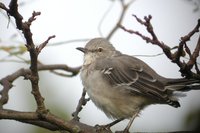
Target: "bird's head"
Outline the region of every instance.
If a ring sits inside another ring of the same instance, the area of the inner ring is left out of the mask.
[[[82,47],[75,48],[77,49],[84,53],[84,65],[87,65],[98,59],[111,57],[116,55],[116,54],[120,52],[116,51],[112,44],[104,38],[97,38],[93,39],[88,42],[84,48]]]

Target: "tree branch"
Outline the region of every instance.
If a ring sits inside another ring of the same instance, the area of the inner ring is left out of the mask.
[[[37,104],[37,110],[39,113],[43,112],[47,112],[46,107],[45,109],[44,99],[41,94],[39,90],[39,86],[38,84],[39,80],[37,64],[38,61],[37,60],[39,52],[35,47],[32,37],[32,33],[31,32],[30,27],[33,21],[36,20],[36,16],[40,15],[40,12],[33,12],[31,17],[26,22],[22,22],[23,18],[19,12],[18,11],[18,7],[17,0],[11,0],[10,4],[9,5],[9,9],[4,7],[3,9],[8,9],[6,10],[9,15],[15,18],[15,21],[18,29],[21,30],[24,36],[25,37],[27,50],[29,51],[31,63],[30,68],[31,72],[31,76],[29,78],[31,82],[32,88],[32,93],[34,96],[35,100]]]
[[[140,24],[145,26],[148,32],[151,36],[151,38],[146,36],[145,36],[138,31],[130,30],[125,28],[124,26],[120,25],[121,29],[131,34],[134,34],[140,37],[148,43],[150,42],[151,43],[160,47],[168,58],[174,63],[175,63],[179,66],[181,74],[186,77],[189,78],[193,78],[200,79],[200,75],[197,73],[193,73],[191,70],[194,65],[195,65],[196,71],[199,71],[198,66],[196,62],[196,60],[199,55],[200,48],[199,44],[199,40],[196,46],[195,50],[192,54],[186,44],[186,42],[190,40],[190,39],[195,33],[199,32],[200,22],[200,20],[198,20],[198,22],[194,29],[186,35],[183,37],[181,37],[181,40],[178,47],[178,50],[173,53],[171,52],[171,48],[159,40],[153,29],[153,27],[151,23],[152,16],[150,14],[147,18],[145,15],[144,20],[143,20],[139,18],[135,15],[133,15],[137,21]],[[189,55],[190,56],[190,60],[186,63],[180,60],[180,57],[184,56],[184,51],[183,47],[185,46],[186,51]]]
[[[9,5],[10,9],[5,8],[1,2],[0,6],[7,11],[8,11],[9,15],[13,16],[15,19],[17,26],[18,29],[22,31],[26,40],[26,45],[28,52],[29,50],[31,62],[30,69],[21,69],[12,74],[7,76],[0,81],[4,88],[2,90],[0,94],[1,94],[0,103],[1,107],[0,114],[0,119],[10,119],[17,120],[22,122],[29,123],[52,130],[62,130],[60,129],[66,130],[70,132],[95,132],[95,128],[92,127],[81,123],[77,121],[65,121],[50,113],[46,108],[44,104],[44,99],[41,95],[39,89],[39,84],[38,86],[39,78],[38,71],[41,70],[50,70],[59,69],[66,70],[72,72],[73,75],[76,75],[79,71],[80,67],[75,68],[71,68],[65,65],[41,65],[43,64],[38,65],[38,59],[37,61],[38,56],[41,51],[47,44],[49,40],[55,37],[56,36],[51,36],[44,42],[37,47],[36,48],[32,39],[32,34],[30,28],[31,25],[37,15],[40,15],[40,12],[34,12],[27,22],[22,23],[23,17],[18,13],[18,9],[17,0],[11,0],[10,4]],[[30,79],[32,87],[32,93],[34,96],[35,100],[37,104],[37,108],[36,112],[20,112],[8,110],[3,109],[3,105],[7,103],[9,98],[8,97],[8,93],[10,89],[12,86],[12,82],[20,76],[24,76],[26,80],[27,79]]]
[[[3,88],[0,92],[0,119],[9,119],[31,124],[45,128],[53,131],[64,130],[74,133],[93,133],[97,132],[95,127],[90,126],[79,122],[78,114],[82,109],[83,105],[85,105],[89,99],[85,99],[86,91],[83,89],[82,95],[75,112],[72,114],[74,118],[71,120],[66,121],[56,116],[46,109],[44,102],[44,99],[41,94],[39,88],[39,71],[48,70],[56,74],[62,75],[66,75],[55,72],[55,70],[62,70],[66,72],[70,72],[71,74],[66,76],[75,76],[79,73],[80,67],[73,68],[66,65],[46,65],[39,63],[38,58],[39,54],[42,50],[54,36],[49,36],[46,41],[37,46],[35,45],[32,37],[32,33],[30,27],[34,20],[35,21],[37,16],[42,13],[33,11],[32,15],[27,21],[23,22],[23,17],[18,11],[18,7],[17,0],[11,0],[8,9],[4,4],[0,2],[0,8],[6,11],[6,12],[10,18],[10,16],[14,17],[17,28],[22,31],[23,34],[26,41],[25,45],[29,53],[30,57],[30,69],[20,69],[13,73],[5,77],[0,80],[0,84],[2,84]],[[151,37],[144,36],[140,32],[131,30],[127,30],[125,27],[121,26],[121,28],[130,33],[135,34],[139,36],[147,42],[157,45],[162,48],[166,56],[180,67],[182,74],[187,77],[191,76],[194,77],[194,75],[191,71],[191,67],[195,66],[198,77],[199,71],[198,66],[196,62],[200,49],[200,40],[199,40],[193,53],[188,49],[186,42],[197,32],[199,32],[200,22],[199,20],[196,27],[187,35],[181,38],[181,42],[179,43],[178,50],[174,53],[171,52],[171,48],[159,40],[156,35],[151,24],[151,16],[144,17],[144,21],[135,15],[134,16],[139,23],[145,26]],[[12,83],[21,76],[30,80],[32,87],[32,93],[34,97],[37,104],[37,108],[36,112],[23,112],[5,109],[2,107],[7,103],[9,99],[9,91],[12,87]],[[120,0],[122,9],[119,19],[117,23],[108,35],[107,38],[109,40],[117,30],[121,24],[123,20],[125,14],[128,8],[134,0],[132,0],[126,4],[124,0]],[[183,56],[184,47],[186,52],[190,55],[190,60],[186,63],[180,61],[180,57]],[[100,131],[105,133],[110,132],[110,130],[103,129]],[[70,42],[61,42],[53,45],[59,45],[65,43],[71,43]],[[74,41],[85,41],[85,39],[81,40],[71,40]]]
[[[110,40],[113,35],[117,30],[118,28],[119,30],[119,24],[120,26],[124,18],[126,12],[128,8],[129,6],[130,8],[130,5],[136,0],[132,0],[128,3],[126,4],[125,5],[124,0],[120,0],[122,8],[122,9],[119,19],[117,23],[110,32],[107,36],[106,39],[109,40]]]
[[[197,57],[199,56],[200,46],[200,36],[199,36],[197,44],[195,49],[193,53],[192,55],[191,53],[190,59],[187,64],[190,69],[195,65],[195,66],[196,71],[199,75],[200,73],[196,60],[197,62]]]
[[[73,119],[73,120],[78,121],[80,120],[78,119],[80,119],[78,115],[81,110],[82,110],[82,106],[86,105],[86,103],[91,99],[87,98],[88,99],[85,98],[86,92],[85,88],[83,88],[83,90],[82,95],[76,108],[76,111],[72,113]]]
[[[3,107],[3,105],[7,103],[9,98],[8,94],[9,90],[13,87],[12,82],[18,78],[20,76],[28,77],[27,76],[26,74],[30,73],[30,71],[28,71],[27,72],[23,69],[19,69],[19,70],[12,74],[5,77],[0,80],[0,84],[4,87],[3,88],[0,92],[1,97],[0,100],[0,109],[4,108]]]
[[[47,45],[50,39],[55,38],[55,35],[48,37],[48,39],[37,47],[36,46],[36,50],[38,51],[39,54],[43,48]]]
[[[34,112],[21,112],[12,110],[4,109],[2,110],[0,110],[0,119],[10,119],[19,121],[24,123],[28,123],[30,124],[39,126],[53,131],[64,130],[68,131],[72,133],[80,133],[78,132],[85,133],[93,133],[95,132],[95,128],[91,126],[75,121],[65,121],[58,117],[50,113],[47,113],[43,119],[41,120],[40,116],[38,116],[38,113]]]
[[[21,76],[22,76],[26,79],[30,79],[29,78],[31,74],[31,73],[30,69],[22,69],[24,68],[20,69],[13,73],[5,77],[0,80],[0,84],[4,87],[3,88],[0,92],[1,97],[0,98],[0,109],[4,107],[2,106],[7,103],[9,98],[8,96],[9,90],[13,87],[12,82]],[[71,72],[73,76],[77,75],[81,67],[77,67],[73,68],[68,66],[64,64],[50,65],[40,65],[42,64],[38,65],[38,69],[39,71],[50,70],[50,71],[53,70],[62,70],[67,72]]]

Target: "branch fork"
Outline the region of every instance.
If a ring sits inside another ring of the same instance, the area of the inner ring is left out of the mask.
[[[188,78],[193,78],[200,79],[199,70],[198,66],[196,61],[199,56],[200,48],[200,35],[196,46],[196,47],[193,53],[191,53],[191,52],[186,43],[186,42],[190,40],[190,39],[195,33],[199,32],[200,24],[200,18],[197,23],[197,24],[192,31],[191,31],[186,35],[179,40],[181,40],[178,46],[177,47],[177,52],[176,50],[173,54],[171,51],[171,48],[163,42],[160,41],[154,31],[151,22],[152,16],[150,15],[144,17],[144,20],[143,20],[139,18],[135,15],[133,15],[137,21],[139,23],[145,26],[147,31],[151,36],[151,37],[146,36],[141,33],[138,31],[131,30],[124,27],[125,26],[120,25],[120,28],[127,32],[131,34],[134,34],[140,37],[148,43],[151,43],[158,46],[162,49],[164,53],[171,61],[179,66],[182,76]],[[188,62],[181,61],[180,58],[183,56],[185,56],[185,52],[188,54],[190,58]],[[196,73],[192,72],[192,70],[191,70],[195,65]],[[186,50],[184,52],[184,47],[185,49]]]

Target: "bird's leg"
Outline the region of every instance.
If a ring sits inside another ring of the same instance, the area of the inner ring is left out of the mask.
[[[124,129],[123,133],[129,133],[129,130],[135,118],[138,116],[139,112],[138,110],[132,117],[129,122],[125,129]]]
[[[118,119],[108,124],[104,125],[97,125],[95,126],[98,131],[106,130],[110,130],[110,126],[111,127],[116,124],[125,119],[123,118],[119,119]]]
[[[109,128],[123,120],[125,119],[123,118],[119,119],[118,119],[106,125],[104,125],[104,126]]]

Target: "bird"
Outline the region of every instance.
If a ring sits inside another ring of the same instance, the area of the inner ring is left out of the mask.
[[[110,118],[115,120],[114,122],[107,125],[111,126],[125,119],[129,119],[129,122],[123,132],[128,132],[134,120],[144,108],[150,105],[155,104],[167,104],[171,106],[177,108],[181,106],[178,100],[179,96],[175,93],[180,92],[188,91],[194,89],[200,89],[200,80],[196,79],[192,79],[180,78],[177,79],[173,78],[166,78],[160,75],[147,64],[141,60],[133,56],[123,54],[114,47],[107,39],[103,38],[94,38],[89,41],[84,47],[77,47],[76,49],[84,53],[83,63],[82,67],[80,71],[80,77],[82,81],[83,86],[92,102]]]

